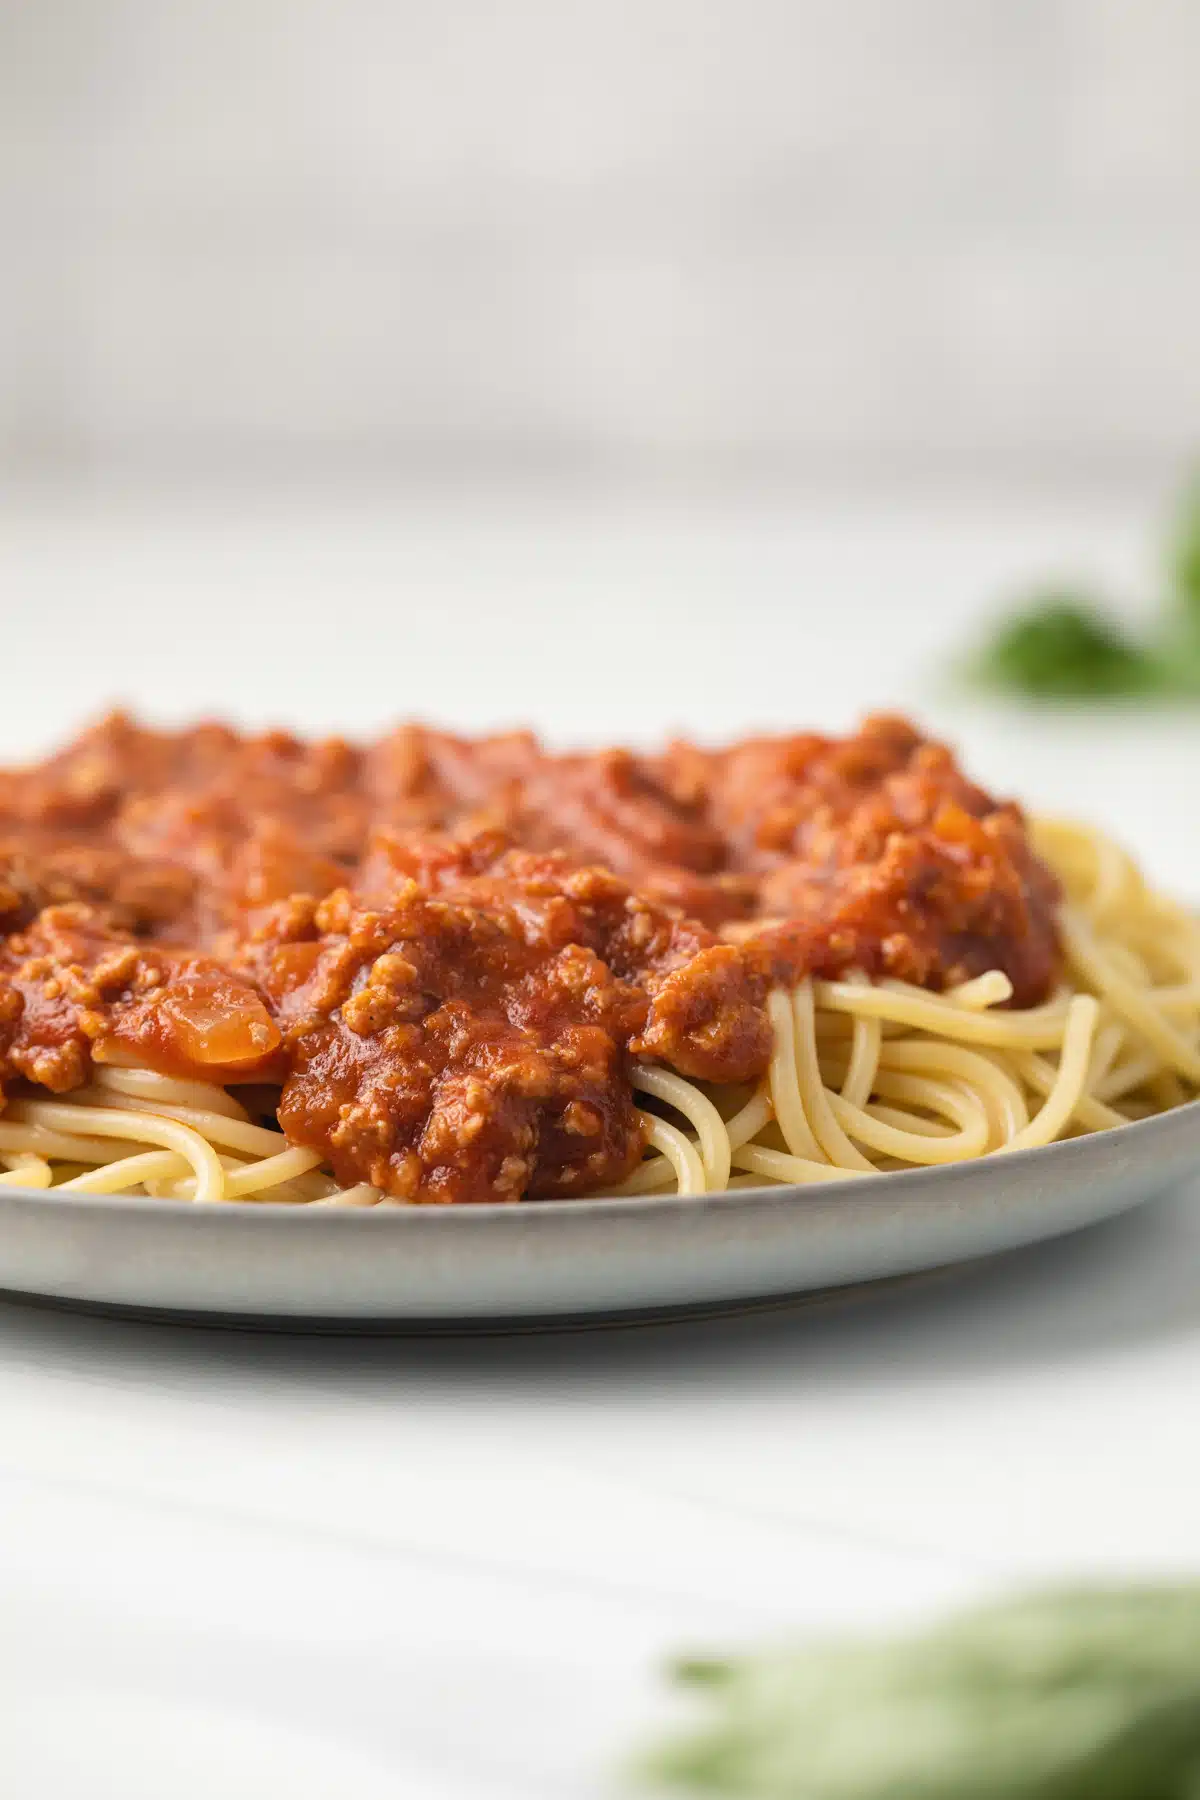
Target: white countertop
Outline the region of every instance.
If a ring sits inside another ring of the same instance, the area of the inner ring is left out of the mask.
[[[1039,1250],[857,1299],[720,1322],[580,1335],[450,1341],[309,1339],[128,1324],[0,1303],[0,1570],[5,1688],[21,1698],[0,1738],[48,1797],[86,1795],[250,1793],[558,1797],[593,1795],[662,1698],[653,1670],[670,1649],[826,1624],[880,1624],[1014,1579],[1200,1569],[1195,1391],[1200,1375],[1200,1185],[1139,1214]],[[1133,507],[959,511],[749,508],[632,510],[547,504],[95,502],[86,507],[26,494],[0,506],[0,590],[7,664],[0,755],[38,751],[110,696],[180,719],[199,709],[363,733],[410,712],[469,726],[532,717],[557,737],[648,736],[673,724],[714,736],[759,724],[843,724],[872,704],[908,706],[957,737],[984,778],[1042,804],[1109,820],[1170,885],[1200,894],[1196,821],[1200,723],[1165,718],[1055,719],[971,708],[939,691],[934,664],[1008,586],[1055,565],[1132,583],[1149,563],[1152,521]],[[449,703],[444,683],[465,650],[469,672]]]

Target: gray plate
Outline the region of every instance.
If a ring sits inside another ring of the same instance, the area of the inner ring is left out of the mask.
[[[449,1209],[319,1210],[267,1204],[219,1205],[0,1189],[0,1289],[67,1304],[198,1316],[235,1323],[302,1323],[318,1328],[474,1329],[609,1320],[727,1309],[933,1269],[1063,1234],[1160,1195],[1200,1165],[1200,1101],[1162,1116],[1039,1150],[831,1185],[747,1190],[693,1199],[653,1197]]]

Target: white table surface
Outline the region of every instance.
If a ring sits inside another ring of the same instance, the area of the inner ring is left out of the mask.
[[[879,1625],[1018,1580],[1189,1571],[1200,1568],[1196,1394],[1200,1376],[1200,1186],[1124,1220],[994,1264],[847,1301],[722,1322],[583,1335],[449,1341],[308,1339],[128,1324],[0,1303],[0,1750],[47,1797],[227,1794],[595,1797],[620,1790],[610,1771],[665,1702],[656,1669],[671,1649],[830,1625]],[[0,504],[0,593],[7,664],[0,755],[33,753],[118,694],[166,719],[205,710],[364,733],[408,712],[470,726],[533,717],[558,738],[648,736],[674,725],[713,735],[776,723],[845,725],[865,706],[905,705],[957,737],[984,778],[1042,804],[1110,821],[1170,885],[1200,894],[1200,726],[1177,718],[1054,719],[967,707],[930,677],[938,659],[1012,583],[1055,567],[1146,586],[1154,520],[1139,506],[959,508],[607,506],[537,500],[188,501],[110,496],[85,503],[25,492]],[[465,652],[468,672],[451,697],[445,683]]]

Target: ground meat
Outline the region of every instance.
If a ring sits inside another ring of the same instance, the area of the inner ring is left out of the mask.
[[[387,899],[366,908],[344,889],[321,902],[289,901],[260,921],[240,958],[282,1025],[288,1067],[278,1115],[290,1138],[320,1150],[343,1181],[370,1181],[404,1198],[449,1202],[583,1193],[620,1180],[641,1154],[642,1134],[626,1071],[629,1051],[666,1055],[688,1073],[726,1081],[754,1074],[770,1051],[762,981],[741,956],[698,925],[671,916],[604,869],[576,867],[562,855],[506,850],[493,834],[467,843],[396,838],[377,844],[373,887]]]
[[[45,907],[80,901],[98,909],[108,923],[117,929],[144,934],[162,930],[185,918],[194,902],[196,883],[187,869],[164,859],[135,857],[120,849],[43,835],[40,840],[28,833],[23,842],[0,842],[0,931],[7,932],[29,925]]]
[[[247,953],[282,1022],[288,1068],[278,1113],[290,1139],[319,1149],[344,1182],[368,1181],[404,1198],[446,1202],[520,1199],[523,1194],[582,1193],[621,1178],[641,1155],[641,1130],[623,1064],[623,1048],[645,1015],[646,999],[580,943],[555,944],[527,931],[515,908],[496,905],[485,911],[454,900],[428,897],[410,882],[384,910],[359,909],[344,889],[314,906],[284,906],[260,931]]]
[[[93,1061],[132,1064],[177,1077],[221,1083],[270,1077],[280,1066],[273,1056],[281,1034],[251,984],[205,957],[142,943],[113,929],[102,915],[80,903],[45,909],[28,929],[9,935],[0,948],[0,1080],[17,1075],[60,1093],[85,1083]]]
[[[1028,1007],[1045,997],[1059,973],[1059,950],[1055,923],[1058,883],[1031,850],[1020,815],[1011,807],[997,807],[965,785],[939,753],[921,756],[921,766],[889,778],[840,818],[826,817],[803,828],[805,856],[778,861],[759,881],[762,914],[791,922],[772,939],[777,955],[789,945],[788,966],[834,976],[854,967],[872,976],[887,975],[938,990],[998,967],[1012,980],[1015,1005]]]
[[[336,738],[309,744],[280,731],[244,738],[225,725],[205,724],[181,733],[154,733],[117,712],[85,733],[63,752],[30,769],[0,771],[0,885],[5,847],[17,846],[27,855],[68,856],[86,851],[84,880],[48,885],[47,898],[118,902],[114,921],[171,941],[208,945],[246,909],[298,890],[326,892],[348,877],[365,841],[371,817],[361,753]],[[182,903],[120,905],[129,895],[114,893],[119,878],[128,887],[138,864],[147,868],[146,880],[161,884],[164,866],[172,869]]]

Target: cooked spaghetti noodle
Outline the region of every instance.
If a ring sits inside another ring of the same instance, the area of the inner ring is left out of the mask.
[[[634,1060],[630,1078],[642,1101],[644,1160],[613,1191],[620,1195],[695,1194],[748,1186],[836,1181],[1032,1148],[1143,1118],[1192,1098],[1200,1087],[1200,920],[1147,886],[1133,861],[1108,838],[1080,825],[1046,819],[1032,827],[1033,843],[1061,880],[1066,897],[1059,919],[1065,971],[1059,990],[1035,1006],[1012,1007],[1010,978],[994,969],[938,993],[895,979],[802,979],[767,996],[772,1044],[767,1070],[755,1086],[703,1083],[648,1058]],[[0,1185],[75,1193],[139,1193],[160,1198],[361,1207],[400,1203],[371,1184],[339,1186],[318,1151],[291,1143],[281,1130],[262,1123],[270,1102],[260,1089],[172,1079],[143,1068],[96,1065],[86,1086],[50,1099],[23,1092],[0,1114]]]

